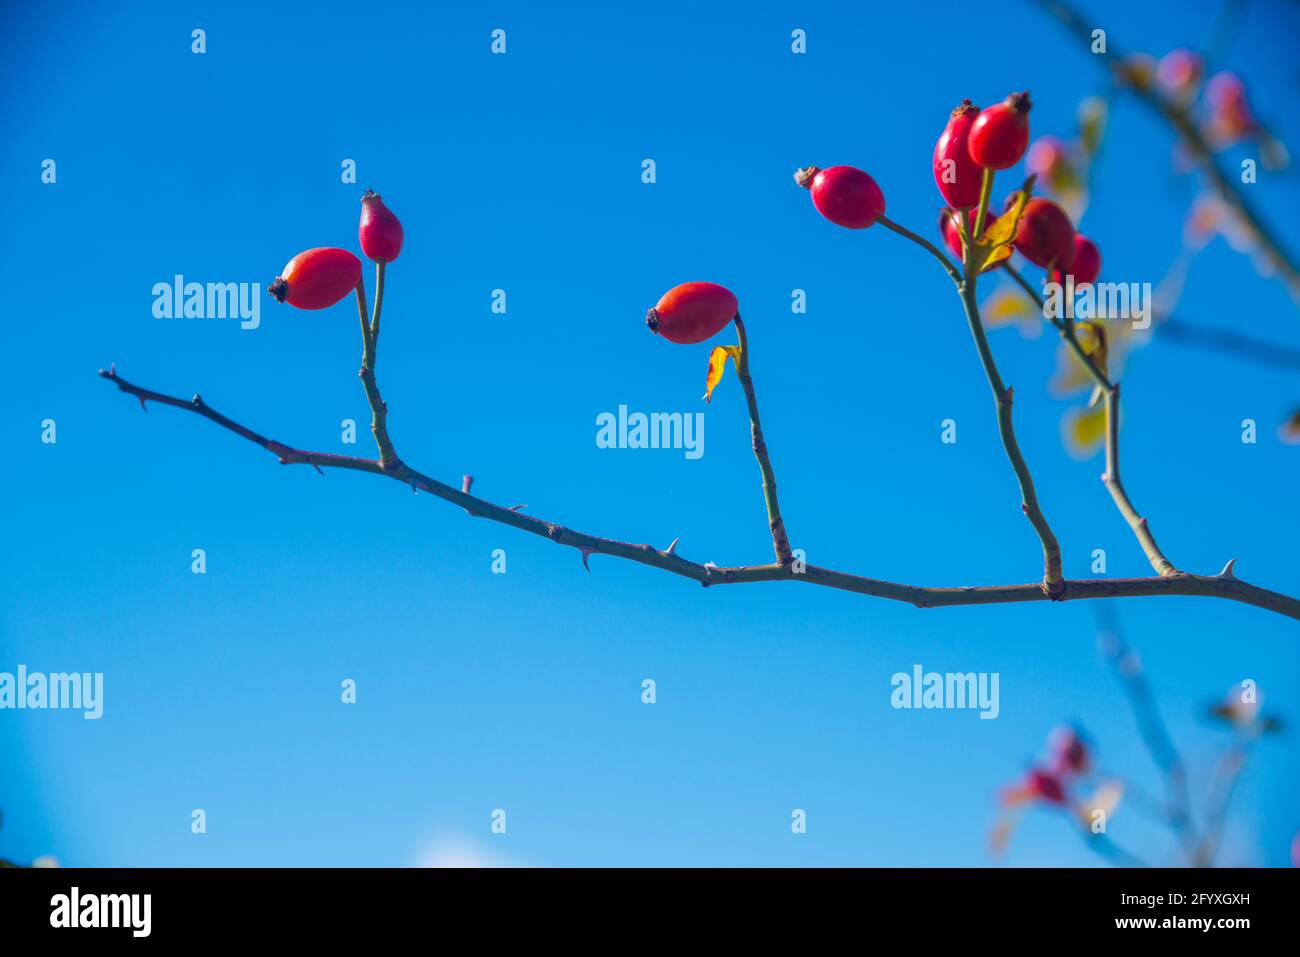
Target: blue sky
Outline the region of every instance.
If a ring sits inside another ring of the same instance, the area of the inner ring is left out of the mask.
[[[49,4],[6,4],[0,33],[8,213],[0,247],[7,298],[6,530],[0,610],[0,669],[104,672],[105,715],[0,711],[0,856],[88,865],[407,865],[442,854],[549,865],[981,865],[998,788],[1028,764],[1056,723],[1083,721],[1108,766],[1157,787],[1117,688],[1098,656],[1088,603],[926,610],[825,590],[771,584],[714,589],[596,555],[586,573],[575,554],[370,476],[279,467],[267,453],[182,411],[140,408],[94,375],[110,362],[139,385],[190,396],[290,445],[369,455],[354,307],[297,313],[263,296],[261,326],[152,318],[152,285],[172,280],[267,283],[302,248],[355,244],[360,191],[377,188],[406,226],[406,248],[390,271],[378,370],[399,454],[453,485],[468,471],[482,496],[600,535],[678,547],[690,559],[733,565],[771,559],[743,396],[733,376],[701,403],[707,346],[678,347],[646,333],[644,311],[678,281],[709,278],[737,292],[749,331],[752,367],[791,539],[816,564],[925,585],[1033,581],[1042,566],[996,433],[992,404],[957,299],[930,258],[882,228],[852,234],[820,219],[790,176],[799,165],[857,164],[883,185],[891,218],[929,235],[938,205],[929,154],[953,104],[1032,89],[1034,133],[1072,136],[1076,103],[1102,87],[1100,68],[1029,3],[1009,4],[952,43],[959,3],[919,18],[909,6],[658,3],[649,8],[423,5],[418,12],[340,4]],[[1125,472],[1129,489],[1176,565],[1211,573],[1235,555],[1242,578],[1296,595],[1296,447],[1279,444],[1272,428],[1300,399],[1296,375],[1156,339],[1125,372]],[[1115,606],[1201,786],[1222,736],[1196,719],[1198,707],[1252,677],[1282,716],[1300,720],[1297,623],[1242,605],[1198,599],[1144,599]],[[1017,397],[1016,429],[1072,576],[1088,576],[1091,549],[1106,548],[1111,576],[1149,574],[1145,559],[1097,480],[1101,460],[1076,461],[1061,447],[1052,340],[999,330],[992,343]],[[1158,282],[1176,255],[1194,181],[1169,172],[1170,137],[1132,100],[1118,100],[1085,222],[1113,279]],[[1287,292],[1217,241],[1197,259],[1180,311],[1185,318],[1295,345],[1300,327]],[[1282,866],[1300,821],[1293,736],[1266,744],[1244,780],[1224,860]],[[1225,65],[1242,70],[1263,116],[1295,147],[1295,5],[1263,0],[1248,7]],[[1091,3],[1116,44],[1155,52],[1205,41],[1217,5]],[[892,710],[889,677],[918,663],[931,670],[999,672],[1002,713]],[[595,417],[618,409],[706,412],[705,454],[596,448]],[[1030,816],[1007,858],[1013,864],[1096,863],[1059,819]],[[1295,175],[1264,174],[1250,195],[1280,229],[1300,211]],[[1171,843],[1122,807],[1110,835],[1153,861],[1167,860]],[[341,444],[339,422],[363,422],[357,446]],[[1244,417],[1262,423],[1257,445],[1239,441]],[[507,30],[507,55],[490,54],[490,30]],[[808,314],[790,313],[793,288],[807,289]],[[807,30],[808,54],[789,52],[793,28]],[[808,833],[791,834],[791,809],[807,810]],[[357,704],[339,703],[342,679],[358,682]],[[958,421],[958,443],[939,443],[943,419]],[[207,574],[191,574],[191,549],[206,549]],[[190,833],[193,808],[207,811],[208,833]],[[207,53],[190,53],[192,29],[206,29]],[[507,810],[507,834],[489,832],[495,808]],[[645,677],[657,681],[657,704],[640,703]],[[495,288],[507,290],[507,314],[489,311]],[[40,182],[43,159],[57,160],[57,183]],[[40,443],[45,418],[57,421],[57,444]],[[507,574],[491,573],[492,550],[506,550]],[[340,182],[343,160],[356,160],[358,183]],[[641,183],[643,159],[655,159],[657,183]]]

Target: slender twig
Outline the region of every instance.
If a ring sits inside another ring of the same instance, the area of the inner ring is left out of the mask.
[[[982,236],[990,201],[994,174],[993,169],[985,168],[982,172],[981,187],[977,209],[974,219],[973,230],[969,233],[973,239]]]
[[[1038,502],[1031,475],[1017,442],[1012,421],[1013,390],[1005,385],[997,368],[980,315],[977,301],[974,276],[961,282],[959,290],[972,335],[996,403],[999,432],[1008,458],[1016,474],[1022,497],[1022,509],[1040,538],[1044,559],[1044,575],[1043,588],[1048,597],[1059,598],[1064,590],[1060,546],[1045,517]]]
[[[1049,599],[1040,582],[993,586],[925,587],[874,579],[809,565],[797,574],[791,565],[775,564],[727,567],[689,561],[670,550],[597,537],[501,507],[426,476],[403,463],[388,471],[376,460],[297,450],[266,438],[213,411],[209,406],[151,391],[129,383],[112,370],[100,370],[100,375],[142,402],[152,401],[194,412],[275,454],[282,464],[306,463],[322,468],[342,468],[385,476],[459,506],[471,514],[540,536],[563,545],[630,560],[700,582],[703,586],[775,581],[799,582],[908,603],[922,608],[1031,602]],[[1240,602],[1300,620],[1300,600],[1247,583],[1234,576],[1206,576],[1186,574],[1173,578],[1090,579],[1064,580],[1062,593],[1054,598],[1061,601],[1142,596],[1204,596]]]
[[[1255,236],[1293,294],[1300,297],[1300,271],[1295,260],[1266,225],[1234,181],[1219,166],[1213,149],[1203,136],[1189,108],[1164,96],[1149,82],[1134,82],[1125,62],[1125,56],[1108,34],[1105,50],[1098,54],[1124,88],[1130,90],[1145,104],[1165,120],[1183,140],[1189,152],[1218,195],[1238,216]],[[1042,6],[1092,49],[1095,22],[1084,17],[1061,0],[1037,0]]]
[[[368,321],[364,280],[359,281],[355,291],[360,313],[363,341],[363,358],[359,374],[372,415],[371,429],[379,452],[379,462],[385,473],[397,470],[401,464],[388,434],[386,425],[387,407],[379,391],[374,371],[376,359],[379,311],[382,298],[382,282],[383,274],[381,265],[379,275],[381,287],[377,295],[373,322]]]
[[[372,344],[377,344],[380,328],[380,320],[383,302],[385,285],[386,266],[385,262],[376,262],[376,289],[373,316],[369,327]]]
[[[1230,804],[1248,760],[1253,740],[1248,738],[1229,747],[1221,757],[1217,768],[1216,779],[1206,816],[1206,821],[1203,836],[1192,857],[1192,865],[1196,867],[1207,867],[1212,864],[1219,850]]]
[[[1210,348],[1218,352],[1289,370],[1300,370],[1300,349],[1250,337],[1233,330],[1220,329],[1189,323],[1180,318],[1171,316],[1162,320],[1157,318],[1152,328],[1159,336],[1177,342]]]
[[[935,245],[882,215],[877,221],[922,247],[938,259],[954,282],[962,301],[977,349],[996,402],[1000,435],[1007,455],[1017,476],[1022,496],[1022,509],[1039,535],[1044,553],[1044,589],[1049,597],[1056,598],[1062,594],[1063,582],[1060,547],[1038,503],[1031,476],[1015,437],[1011,414],[1013,391],[1003,384],[988,342],[975,298],[975,277],[970,274],[969,256],[964,277]],[[975,235],[979,235],[979,225],[991,194],[992,176],[986,169],[982,183],[980,210],[976,217]],[[969,221],[967,214],[963,211],[963,225]]]
[[[784,566],[793,561],[792,552],[778,503],[776,479],[762,431],[755,391],[749,368],[749,350],[745,327],[738,312],[734,318],[739,340],[739,353],[737,361],[737,373],[746,397],[751,424],[752,447],[760,468],[769,526],[778,565]]]
[[[917,244],[928,251],[938,260],[954,283],[960,283],[962,279],[961,274],[939,248],[929,241],[882,215],[877,220],[880,224]]]
[[[1165,820],[1190,859],[1194,856],[1198,840],[1191,812],[1191,802],[1185,764],[1166,727],[1138,657],[1122,636],[1116,616],[1099,610],[1099,645],[1117,677],[1136,721],[1140,738],[1163,777],[1166,792],[1167,812]]]
[[[1112,380],[1080,343],[1074,325],[1047,314],[1042,297],[1014,268],[1007,264],[1004,269],[1020,285],[1058,330],[1104,394],[1106,468],[1102,480],[1117,508],[1130,527],[1154,570],[1162,576],[1172,576],[1180,573],[1163,554],[1156,542],[1146,519],[1139,514],[1124,488],[1120,473],[1119,436],[1120,390],[1119,383]]]

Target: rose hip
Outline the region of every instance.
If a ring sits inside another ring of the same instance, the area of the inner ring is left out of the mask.
[[[1064,272],[1059,269],[1054,272],[1054,281],[1064,284],[1064,274],[1072,275],[1075,285],[1089,284],[1095,282],[1100,272],[1101,264],[1101,254],[1095,242],[1080,234],[1076,234],[1074,240],[1074,255],[1072,263]]]
[[[372,190],[367,190],[361,198],[362,210],[359,229],[360,245],[365,255],[377,263],[387,263],[396,259],[400,253],[403,245],[404,233],[399,220],[384,204],[379,194]]]
[[[849,166],[837,166],[826,169],[811,166],[796,171],[795,178],[797,183],[810,191],[815,208],[826,218],[835,224],[854,229],[866,228],[874,224],[885,211],[885,199],[881,190],[872,177],[860,169]]]
[[[675,343],[690,344],[701,342],[715,335],[738,314],[737,298],[725,287],[709,282],[696,281],[684,283],[669,290],[647,314],[646,325],[654,332]]]
[[[1058,206],[1049,200],[1036,197],[1028,201],[1018,224],[1014,243],[1015,247],[1027,260],[1041,267],[1053,265],[1057,268],[1068,270],[1072,264],[1075,255],[1074,228],[1067,214]]]
[[[361,278],[361,264],[359,259],[349,251],[330,247],[319,247],[304,251],[291,259],[267,290],[279,303],[287,302],[294,307],[307,310],[324,309],[337,303],[356,288]]]
[[[973,122],[968,138],[969,156],[975,164],[986,169],[1003,170],[1015,165],[1025,153],[1029,140],[1028,116],[1031,105],[1029,93],[1011,94],[1004,102],[984,109]]]
[[[967,146],[970,131],[980,111],[967,99],[952,111],[947,125],[936,143],[933,156],[933,171],[936,183],[946,202],[955,209],[968,208],[978,204],[982,181],[982,169],[971,157]]]

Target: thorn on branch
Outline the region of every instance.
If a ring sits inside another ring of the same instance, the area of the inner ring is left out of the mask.
[[[472,475],[467,474],[463,476],[461,491],[466,495],[470,494],[474,479]]]
[[[1235,580],[1234,569],[1236,558],[1229,559],[1217,577],[1223,579]]]
[[[676,548],[680,540],[680,537],[676,537],[665,551],[665,555],[676,555]]]
[[[590,569],[588,561],[589,555],[598,549],[588,547],[579,547],[582,561],[585,569],[590,573]]]
[[[508,510],[514,512],[519,512],[528,507],[526,504],[518,504],[516,505],[510,506]]]

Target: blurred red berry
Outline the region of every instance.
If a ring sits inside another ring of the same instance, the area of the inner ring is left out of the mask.
[[[1058,728],[1053,732],[1050,742],[1050,748],[1053,758],[1053,771],[1059,774],[1076,774],[1086,772],[1090,763],[1090,756],[1086,744],[1077,732],[1071,728]]]
[[[968,137],[980,110],[967,99],[952,112],[947,125],[936,143],[933,156],[933,173],[940,192],[948,204],[955,209],[972,207],[978,204],[982,181],[982,168],[971,158],[968,147]]]
[[[1053,277],[1056,282],[1064,284],[1064,274],[1072,275],[1076,286],[1095,282],[1100,272],[1101,264],[1101,254],[1095,242],[1080,234],[1074,236],[1074,255],[1072,263],[1064,273],[1061,269],[1056,270]]]
[[[1057,776],[1047,771],[1035,768],[1028,773],[1025,780],[1025,788],[1037,798],[1053,804],[1063,804],[1065,800],[1065,792],[1060,780]]]
[[[361,248],[366,256],[377,263],[387,263],[397,259],[403,246],[404,232],[399,220],[384,204],[380,195],[368,189],[361,198],[362,210],[359,228],[359,237]]]
[[[881,190],[873,178],[862,170],[849,166],[837,166],[826,169],[811,166],[796,171],[795,178],[797,183],[810,191],[815,208],[826,218],[835,224],[854,229],[866,228],[874,224],[885,211],[885,199]]]
[[[1029,200],[1018,224],[1014,243],[1017,250],[1029,261],[1041,267],[1053,264],[1058,268],[1069,270],[1075,254],[1074,228],[1067,214],[1057,204],[1045,199],[1036,197]]]
[[[1045,180],[1052,180],[1068,163],[1068,149],[1062,141],[1053,136],[1044,136],[1035,141],[1029,149],[1026,158],[1026,172]]]
[[[330,247],[319,247],[304,251],[291,259],[267,290],[279,303],[287,302],[293,307],[308,310],[324,309],[337,303],[356,288],[361,278],[361,264],[359,259],[349,251]]]
[[[1028,116],[1031,104],[1028,92],[1011,95],[1003,102],[984,109],[975,120],[969,132],[968,146],[971,159],[982,168],[998,170],[1006,169],[1016,164],[1025,153],[1029,140],[1029,127]]]
[[[675,343],[694,344],[712,337],[728,324],[738,313],[738,300],[727,288],[713,283],[696,281],[681,284],[668,291],[647,314],[647,326],[654,332]]]
[[[1256,131],[1257,125],[1249,106],[1243,81],[1233,73],[1221,72],[1210,78],[1206,85],[1205,97],[1209,107],[1209,129],[1211,137],[1221,146],[1231,143]]]
[[[1175,49],[1164,56],[1159,62],[1156,73],[1156,84],[1166,95],[1179,100],[1189,100],[1193,97],[1200,82],[1203,72],[1203,61],[1199,54],[1186,49]]]

